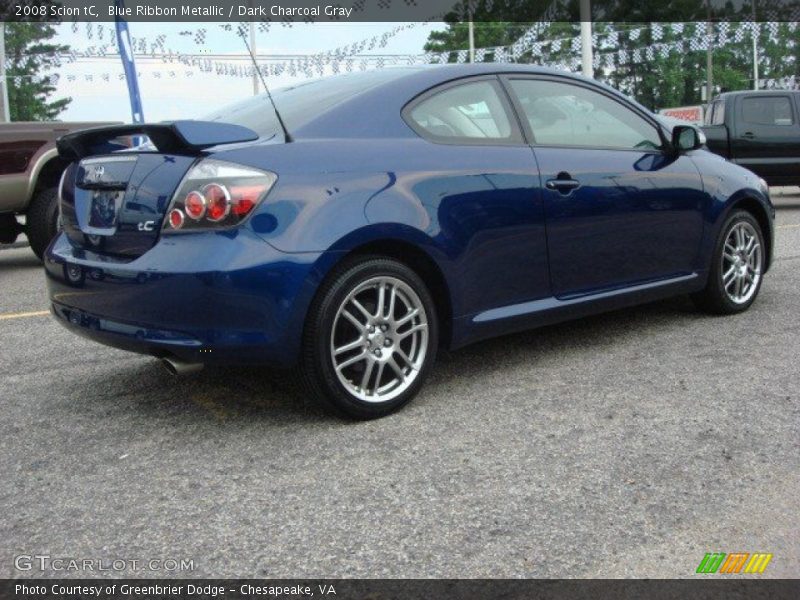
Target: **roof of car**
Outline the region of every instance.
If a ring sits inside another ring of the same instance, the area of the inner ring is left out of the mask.
[[[580,75],[552,68],[526,64],[506,63],[466,63],[464,64],[435,64],[392,66],[377,70],[343,73],[306,81],[280,88],[282,90],[298,89],[316,81],[361,80],[367,83],[362,93],[383,86],[403,82],[408,83],[418,81],[429,87],[452,80],[466,77],[505,73],[548,74],[589,81],[600,83]]]
[[[333,76],[328,79],[339,78],[364,79],[365,85],[364,89],[333,106],[291,133],[299,138],[379,137],[408,135],[410,130],[400,117],[403,107],[413,99],[432,88],[456,80],[484,75],[524,73],[556,76],[588,83],[618,97],[622,96],[618,91],[603,83],[575,74],[551,68],[525,64],[503,63],[476,63],[468,64],[423,65],[389,67],[380,71],[386,75],[390,72],[396,76],[375,81],[374,72],[352,73]],[[628,102],[651,114],[649,110],[627,97]]]
[[[725,97],[731,97],[743,95],[768,95],[778,93],[785,93],[800,94],[800,90],[774,89],[770,90],[743,90],[724,92],[715,97],[714,100],[721,99]]]
[[[572,77],[582,80],[583,76],[548,67],[544,67],[536,65],[515,63],[448,63],[446,64],[430,64],[407,66],[391,66],[386,68],[387,71],[394,71],[398,73],[398,78],[429,77],[436,77],[444,81],[454,78],[497,73],[513,73],[550,74]]]

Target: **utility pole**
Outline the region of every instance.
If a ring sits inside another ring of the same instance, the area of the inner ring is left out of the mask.
[[[706,102],[711,103],[713,92],[713,52],[712,47],[713,25],[711,18],[710,0],[707,0],[707,21],[706,26],[708,42],[707,41],[706,60],[706,74],[707,78],[706,85]]]
[[[591,11],[590,0],[580,0],[580,25],[581,45],[582,67],[582,74],[587,77],[593,77],[594,73],[593,66],[592,32]]]
[[[257,54],[255,21],[251,20],[249,22],[249,51],[252,56],[253,66],[253,73],[252,77],[253,91],[254,96],[258,95],[260,90],[259,84],[260,80],[259,69],[256,59]],[[254,0],[248,0],[248,3],[251,9],[253,8]],[[244,42],[244,31],[240,29],[240,34]]]
[[[759,87],[758,51],[758,41],[760,29],[759,23],[757,22],[756,7],[756,0],[753,0],[752,11],[753,20],[752,39],[753,65],[753,89],[758,91]]]
[[[469,43],[469,62],[474,64],[475,54],[474,29],[473,12],[471,6],[469,9],[468,33]]]
[[[5,22],[0,21],[0,122],[8,122],[11,120],[10,115],[10,109],[8,101],[5,52]]]
[[[254,58],[257,52],[256,45],[256,37],[255,22],[250,20],[249,26],[250,48]],[[253,96],[258,95],[259,91],[259,77],[257,63],[254,66],[252,79],[253,87]]]

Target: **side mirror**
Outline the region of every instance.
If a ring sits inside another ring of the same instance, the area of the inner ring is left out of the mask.
[[[706,139],[704,133],[696,127],[691,125],[676,125],[672,132],[672,145],[678,152],[682,152],[697,149],[701,147],[706,143]]]

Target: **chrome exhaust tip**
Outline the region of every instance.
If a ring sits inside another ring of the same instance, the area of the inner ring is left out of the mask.
[[[166,357],[161,359],[161,363],[169,373],[175,376],[198,372],[204,368],[203,363],[194,363],[183,361],[179,359],[171,357]]]

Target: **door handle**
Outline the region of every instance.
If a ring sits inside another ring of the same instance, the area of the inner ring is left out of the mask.
[[[556,179],[551,179],[546,181],[546,187],[551,190],[556,190],[563,194],[567,194],[572,190],[577,188],[581,185],[578,180],[566,178],[558,178]]]
[[[742,137],[746,139],[753,139],[756,137],[754,133],[750,132],[746,132],[742,134]]]

